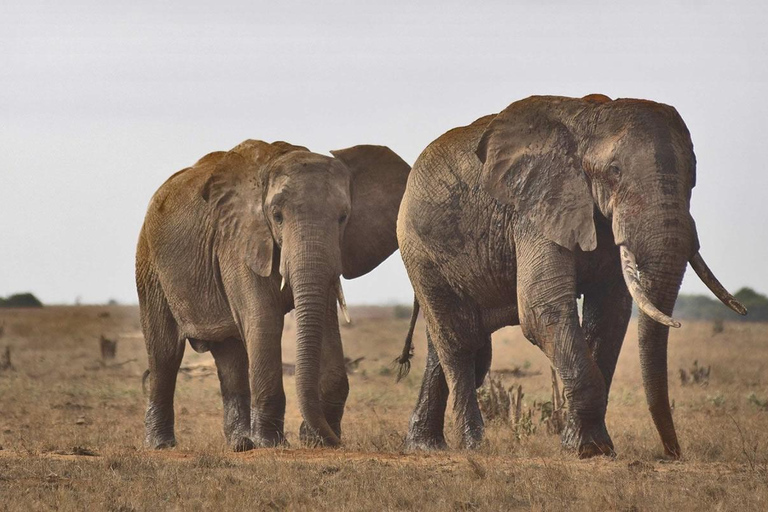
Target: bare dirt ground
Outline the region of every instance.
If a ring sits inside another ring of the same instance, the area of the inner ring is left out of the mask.
[[[524,410],[533,409],[531,424],[522,430],[499,420],[488,423],[486,444],[474,453],[455,449],[437,453],[406,453],[401,445],[418,390],[426,350],[422,322],[418,324],[413,372],[397,385],[391,361],[399,354],[408,319],[396,319],[392,308],[352,308],[353,326],[342,329],[346,354],[351,358],[365,357],[350,378],[351,390],[344,422],[344,447],[336,450],[301,447],[297,434],[300,419],[291,375],[284,376],[288,404],[286,427],[290,447],[233,454],[226,450],[221,427],[221,402],[211,356],[187,351],[176,394],[176,430],[179,446],[171,451],[151,452],[142,449],[144,400],[140,381],[146,359],[136,307],[51,307],[40,310],[0,310],[0,363],[5,346],[10,346],[12,369],[0,370],[0,510],[199,510],[212,509],[298,510],[315,509],[368,510],[662,510],[768,510],[768,325],[725,323],[723,333],[714,334],[712,324],[688,322],[671,334],[670,375],[675,418],[685,458],[680,462],[660,461],[661,446],[647,410],[641,383],[634,322],[630,327],[611,393],[607,423],[617,449],[617,457],[582,461],[559,447],[559,438],[546,432],[535,404],[547,401],[551,395],[549,361],[513,327],[495,334],[493,368],[507,385],[522,385]],[[691,370],[695,362],[711,369],[707,385],[681,383],[679,369]],[[105,365],[100,362],[99,335],[118,338],[117,357]],[[295,334],[289,315],[284,338],[284,362],[293,362]]]

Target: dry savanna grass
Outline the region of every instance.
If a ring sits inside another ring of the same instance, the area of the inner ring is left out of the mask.
[[[553,398],[548,360],[513,327],[495,334],[493,368],[504,389],[522,387],[521,417],[529,418],[524,426],[502,417],[488,422],[486,443],[476,452],[453,450],[436,453],[406,453],[401,446],[417,393],[426,350],[421,321],[417,329],[416,352],[412,374],[396,385],[391,361],[399,354],[408,321],[390,308],[352,308],[353,326],[341,329],[347,357],[364,357],[350,378],[351,391],[344,421],[344,447],[338,450],[303,448],[296,436],[300,420],[291,376],[286,376],[288,448],[233,454],[226,450],[221,427],[221,402],[211,356],[187,350],[176,393],[177,449],[154,453],[142,449],[144,401],[140,380],[146,361],[136,307],[51,307],[40,310],[0,310],[0,353],[9,345],[11,366],[0,372],[0,510],[116,510],[211,509],[300,510],[311,509],[374,510],[597,510],[767,510],[768,498],[768,325],[725,323],[723,332],[714,333],[712,324],[688,322],[671,334],[669,371],[675,418],[685,457],[681,462],[660,461],[661,446],[646,408],[639,369],[636,326],[631,324],[611,394],[607,423],[617,449],[617,457],[583,461],[560,449],[559,438],[541,423],[541,412]],[[293,362],[295,334],[289,315],[284,340],[284,362]],[[118,340],[116,358],[102,361],[99,336]],[[697,382],[690,376],[696,371],[702,374]]]

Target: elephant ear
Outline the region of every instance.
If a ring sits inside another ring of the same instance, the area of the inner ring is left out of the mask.
[[[271,274],[274,243],[262,209],[262,180],[259,171],[264,167],[255,163],[263,159],[259,150],[269,151],[269,144],[263,143],[264,147],[254,141],[247,146],[252,154],[243,155],[234,149],[224,154],[215,167],[201,190],[202,198],[213,208],[218,242],[225,245],[239,257],[243,258],[248,267],[259,276],[266,277]]]
[[[410,166],[388,147],[371,145],[360,145],[331,152],[334,157],[344,163],[351,171],[351,199],[352,207],[342,243],[342,266],[344,278],[351,279],[366,274],[377,266],[397,249],[396,225],[398,212],[410,170]]]
[[[597,243],[593,216],[594,204],[587,181],[576,155],[577,144],[573,136],[563,123],[552,118],[541,109],[540,103],[524,100],[512,104],[498,115],[487,127],[479,142],[476,153],[483,165],[481,180],[486,191],[501,202],[512,206],[519,217],[546,238],[570,250],[579,246],[586,251],[595,250]]]

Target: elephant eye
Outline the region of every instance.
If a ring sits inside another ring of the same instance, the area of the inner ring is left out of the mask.
[[[343,224],[347,219],[347,213],[343,214],[339,217],[339,224]]]
[[[617,178],[621,176],[621,172],[620,168],[617,165],[613,164],[609,167],[609,171],[611,175]]]
[[[283,221],[283,216],[281,212],[277,211],[273,213],[273,217],[274,221],[278,224],[281,224]]]

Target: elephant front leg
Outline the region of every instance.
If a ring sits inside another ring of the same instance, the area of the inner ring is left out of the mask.
[[[586,342],[601,373],[605,384],[605,402],[606,408],[612,380],[631,314],[632,301],[625,285],[620,279],[585,293],[582,326]],[[570,417],[562,434],[562,440],[564,445],[575,448],[581,435],[579,431],[582,424],[577,418]]]
[[[260,316],[254,326],[247,326],[245,330],[246,344],[248,355],[251,409],[250,415],[251,425],[251,438],[256,446],[272,447],[285,443],[284,422],[286,400],[283,386],[282,367],[281,340],[283,325],[283,317],[277,310],[274,315]]]
[[[341,424],[349,391],[349,385],[339,327],[336,299],[333,295],[329,302],[326,325],[324,330],[321,350],[320,373],[320,394],[321,408],[329,425],[336,435],[341,438]],[[300,429],[300,439],[307,444],[313,444],[317,441],[303,420]]]
[[[605,426],[606,388],[604,377],[593,357],[579,322],[576,300],[575,267],[572,254],[546,241],[537,245],[528,243],[518,243],[518,302],[523,333],[530,340],[538,344],[553,363],[563,382],[569,407],[568,424],[562,438],[563,445],[568,448],[575,449],[582,458],[603,454],[613,454],[613,444]]]
[[[562,442],[565,447],[576,450],[581,458],[585,458],[603,454],[613,454],[613,445],[605,425],[606,400],[606,390],[604,378],[590,352],[578,321],[575,300],[571,299],[572,304],[549,304],[533,309],[531,313],[535,320],[531,320],[535,327],[524,327],[524,332],[529,339],[533,339],[541,346],[556,368],[563,382],[569,410],[566,428],[562,436]]]
[[[552,361],[563,381],[568,408],[568,414],[565,428],[561,436],[561,441],[564,447],[576,450],[581,459],[601,455],[614,455],[614,446],[605,424],[607,393],[603,376],[589,352],[578,324],[563,326],[560,343],[555,345]]]
[[[449,392],[447,383],[437,354],[430,337],[427,332],[428,353],[426,366],[417,403],[410,420],[408,433],[405,441],[407,449],[419,449],[423,450],[448,448],[444,435],[444,420]]]
[[[248,373],[248,355],[242,340],[236,339],[230,339],[223,342],[211,344],[211,351],[216,363],[220,384],[224,413],[223,427],[228,446],[236,452],[254,449],[254,444],[251,438],[251,417],[250,410],[251,404]]]

